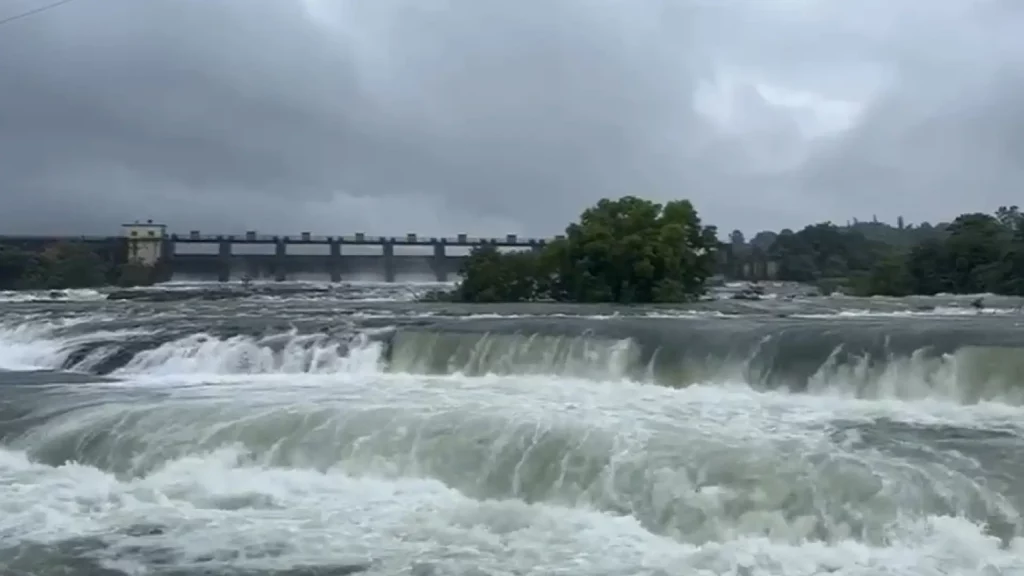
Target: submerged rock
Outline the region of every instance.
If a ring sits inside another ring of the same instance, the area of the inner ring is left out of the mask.
[[[732,295],[732,299],[739,300],[761,300],[765,293],[765,289],[763,286],[756,284],[749,284]]]

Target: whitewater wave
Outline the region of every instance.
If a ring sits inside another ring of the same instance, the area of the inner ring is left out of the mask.
[[[838,331],[826,324],[769,326],[715,324],[717,332],[695,320],[684,323],[634,319],[466,318],[414,326],[394,326],[394,318],[381,317],[377,326],[360,326],[350,319],[327,330],[305,331],[295,327],[231,334],[231,325],[220,331],[198,331],[182,326],[171,329],[156,324],[122,327],[84,318],[54,322],[36,320],[0,330],[0,369],[50,369],[119,377],[172,375],[393,373],[476,376],[495,375],[518,376],[545,375],[614,382],[627,381],[682,387],[698,384],[743,385],[756,389],[851,397],[949,401],[964,404],[991,401],[1024,406],[1024,341],[1012,326],[1002,335],[990,326],[973,333],[953,324],[945,332],[913,330],[878,332],[872,324],[861,333]]]
[[[38,308],[21,304],[0,323],[0,367],[52,371],[0,373],[0,565],[10,574],[117,574],[287,576],[364,573],[369,575],[630,574],[912,575],[1024,573],[1023,428],[1021,424],[1024,337],[1010,316],[885,319],[874,318],[658,317],[609,313],[602,318],[517,316],[418,317],[400,310],[371,314],[293,301],[285,307],[256,303],[211,306],[147,304]]]
[[[382,562],[394,574],[401,569],[387,558],[407,560],[425,545],[433,556],[450,545],[467,552],[447,558],[450,564],[504,573],[531,560],[553,571],[582,559],[595,564],[580,571],[682,574],[694,569],[780,572],[778,564],[796,562],[808,572],[876,573],[897,560],[908,575],[943,569],[1020,569],[1022,523],[1015,504],[974,473],[980,463],[993,475],[1017,462],[992,452],[983,463],[937,440],[962,437],[965,444],[997,441],[1006,434],[972,428],[970,419],[991,426],[991,414],[980,408],[961,422],[914,423],[917,453],[907,453],[903,440],[911,425],[897,422],[879,430],[865,407],[810,397],[794,404],[791,397],[697,387],[684,391],[624,384],[535,377],[435,378],[383,374],[304,377],[300,382],[278,375],[210,381],[204,387],[144,379],[120,402],[101,386],[51,399],[45,420],[7,436],[8,447],[0,452],[0,475],[28,489],[0,503],[0,535],[34,533],[38,542],[53,543],[73,537],[130,533],[139,526],[159,526],[142,537],[125,538],[100,553],[121,560],[140,556],[139,546],[174,554],[176,564],[193,565],[236,558],[240,522],[250,561],[265,566],[315,557],[319,563]],[[346,542],[344,555],[331,554],[332,542]],[[371,537],[358,537],[366,525],[375,526]],[[937,444],[922,443],[922,434],[933,434]]]
[[[0,303],[37,302],[59,302],[64,301],[83,302],[98,301],[106,298],[106,293],[100,290],[90,289],[62,289],[60,290],[20,291],[0,291]]]
[[[1021,316],[1022,312],[1021,308],[975,308],[968,306],[938,306],[938,307],[921,310],[887,311],[883,312],[866,309],[849,309],[836,312],[815,314],[792,314],[798,318],[846,318],[850,317],[861,318],[869,317],[886,318],[915,317],[958,316],[1012,315]]]
[[[431,479],[379,479],[351,476],[339,471],[268,468],[248,463],[231,449],[177,459],[143,477],[126,480],[84,465],[47,466],[31,462],[23,453],[0,450],[0,473],[30,487],[17,502],[3,501],[0,534],[13,535],[12,525],[36,530],[38,543],[76,542],[78,550],[87,549],[93,534],[94,555],[109,565],[141,574],[165,564],[232,575],[229,565],[278,571],[282,574],[302,574],[295,565],[328,566],[318,573],[344,574],[339,565],[385,574],[424,573],[466,574],[549,573],[598,574],[795,574],[840,573],[853,576],[887,574],[1013,574],[1024,551],[1019,541],[1007,548],[964,518],[936,517],[904,522],[905,538],[886,547],[868,547],[856,541],[788,543],[755,536],[693,546],[650,533],[632,518],[611,516],[586,509],[511,500],[476,501]],[[33,567],[53,567],[53,560],[28,544],[10,568],[34,574]],[[124,535],[111,543],[110,533]],[[85,559],[73,558],[80,570]],[[420,557],[440,560],[416,563]],[[45,509],[48,521],[40,522]]]

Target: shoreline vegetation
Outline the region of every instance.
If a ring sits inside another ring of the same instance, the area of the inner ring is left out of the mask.
[[[751,300],[759,298],[758,280],[794,282],[816,286],[821,294],[841,293],[854,296],[894,296],[986,293],[1024,297],[1024,217],[1016,206],[1000,207],[994,214],[966,213],[948,223],[908,225],[900,217],[895,227],[881,222],[851,222],[842,227],[829,222],[810,225],[798,231],[760,232],[747,243],[741,231],[732,231],[727,242],[718,242],[716,228],[703,225],[691,203],[684,200],[660,204],[628,195],[617,200],[604,199],[583,212],[577,222],[568,225],[564,237],[534,252],[501,252],[490,246],[475,248],[463,266],[462,279],[454,290],[430,293],[424,300],[476,303],[550,301],[559,302],[637,304],[691,302],[703,296],[712,278],[752,281],[750,287],[734,297]]]
[[[604,199],[587,209],[565,229],[564,235],[533,251],[503,252],[492,246],[476,247],[464,262],[461,279],[453,290],[429,292],[422,301],[469,303],[561,302],[566,303],[672,304],[692,302],[702,297],[709,286],[726,281],[749,281],[751,286],[734,297],[742,299],[758,299],[761,280],[793,282],[814,286],[823,294],[840,293],[855,296],[893,296],[988,293],[1024,297],[1024,217],[1016,206],[1001,207],[993,214],[967,213],[947,223],[912,225],[899,218],[895,226],[875,220],[838,225],[828,222],[809,225],[800,230],[761,231],[748,241],[737,229],[722,243],[714,226],[703,224],[694,206],[685,199],[661,204],[630,195],[617,199]],[[0,244],[0,290],[54,290],[116,286],[125,288],[152,285],[160,277],[157,268],[128,263],[126,245],[101,247],[61,241],[38,250]],[[220,291],[241,298],[251,289]],[[113,299],[133,299],[123,294]]]
[[[83,243],[69,242],[57,242],[36,251],[0,244],[0,290],[57,290],[114,286],[129,287],[155,284],[157,269],[128,262],[121,255],[123,246],[110,246],[98,248]]]

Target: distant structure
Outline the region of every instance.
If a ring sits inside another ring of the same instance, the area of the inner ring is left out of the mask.
[[[227,281],[233,279],[267,279],[286,280],[301,274],[324,273],[333,281],[369,276],[381,276],[385,281],[394,282],[398,275],[431,276],[439,281],[446,281],[459,273],[467,257],[466,250],[484,246],[513,250],[541,250],[549,239],[522,238],[512,233],[499,238],[474,238],[462,233],[452,237],[421,237],[413,233],[400,236],[383,237],[356,233],[350,236],[315,236],[306,231],[294,236],[262,235],[250,230],[241,235],[208,235],[196,230],[181,235],[168,232],[165,225],[146,220],[122,225],[120,236],[0,236],[0,244],[31,250],[41,250],[56,242],[83,242],[102,249],[113,261],[130,262],[158,269],[158,278],[169,279],[176,274]],[[430,248],[417,254],[396,253],[395,246]],[[450,254],[450,247],[463,248],[462,253]]]
[[[0,235],[0,245],[40,251],[57,242],[86,242],[111,262],[128,262],[156,269],[155,276],[164,282],[178,275],[194,279],[253,281],[265,279],[286,280],[312,273],[326,275],[334,282],[375,276],[392,283],[399,276],[432,277],[440,282],[455,278],[461,271],[471,249],[486,246],[507,250],[541,250],[552,240],[565,238],[561,235],[550,238],[521,238],[514,234],[488,238],[459,234],[449,237],[423,237],[410,233],[400,236],[370,236],[360,232],[347,236],[317,236],[305,231],[296,236],[263,235],[251,230],[240,235],[204,234],[195,229],[184,234],[170,233],[165,225],[148,220],[121,224],[121,234],[114,236],[86,236]],[[762,244],[773,241],[775,234],[761,232],[748,244],[739,244],[742,234],[719,246],[716,269],[726,278],[749,280],[771,280],[777,278],[779,265],[767,253]],[[395,248],[416,247],[420,250],[399,249]]]
[[[148,220],[144,223],[122,224],[122,234],[127,242],[127,260],[132,263],[147,266],[155,266],[161,259],[163,255],[163,242],[166,236],[166,226],[161,224],[154,224],[152,220]]]

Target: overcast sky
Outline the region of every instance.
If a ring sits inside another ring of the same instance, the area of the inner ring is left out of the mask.
[[[115,232],[122,221],[151,218],[179,230],[395,234],[552,234],[601,196],[639,195],[657,199],[690,198],[707,222],[747,232],[850,217],[933,221],[1024,200],[1024,1],[1010,0],[79,0],[0,27],[0,232]],[[0,19],[46,4],[47,0],[0,0]]]

